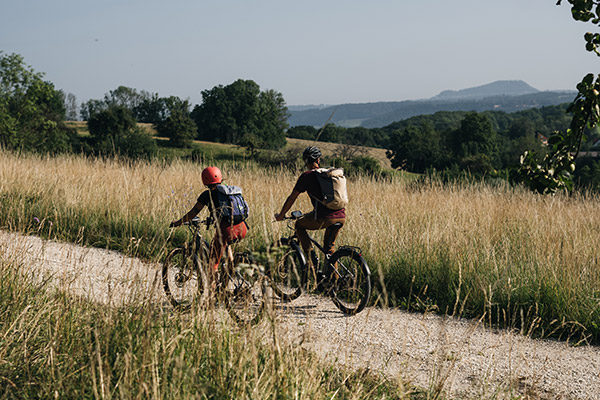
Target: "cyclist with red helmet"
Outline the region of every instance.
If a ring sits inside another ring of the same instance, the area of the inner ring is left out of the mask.
[[[208,207],[211,216],[215,216],[216,205],[219,205],[217,186],[222,183],[222,174],[219,168],[211,166],[204,169],[201,174],[203,183],[207,188],[198,198],[196,203],[190,211],[178,220],[171,222],[170,227],[177,227],[184,223],[190,221],[199,214],[204,207]],[[247,226],[245,221],[235,224],[230,224],[226,222],[221,222],[214,218],[216,229],[215,235],[210,246],[210,262],[212,263],[214,271],[216,271],[220,262],[227,245],[235,241],[243,239],[247,234]]]

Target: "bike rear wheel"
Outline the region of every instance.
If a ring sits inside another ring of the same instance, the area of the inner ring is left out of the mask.
[[[366,263],[360,254],[353,249],[345,248],[341,248],[332,255],[329,261],[330,268],[332,268],[330,278],[331,290],[330,294],[335,305],[344,313],[350,315],[354,315],[362,311],[369,301],[371,294],[371,289],[370,272]]]
[[[301,295],[303,282],[305,281],[302,257],[299,250],[287,244],[287,241],[279,240],[269,247],[269,275],[272,289],[276,295],[285,301],[291,301],[297,298]]]
[[[172,306],[181,311],[185,311],[189,310],[192,304],[198,301],[202,294],[208,292],[206,286],[209,282],[206,278],[205,270],[208,259],[208,251],[204,247],[195,255],[191,248],[186,246],[172,250],[166,258],[162,266],[162,281],[164,291]]]
[[[242,325],[253,325],[259,322],[266,308],[268,300],[267,285],[267,280],[264,272],[264,268],[257,264],[251,255],[247,253],[240,253],[235,255],[233,268],[222,281],[224,296],[226,301],[226,305],[231,316],[236,322]]]

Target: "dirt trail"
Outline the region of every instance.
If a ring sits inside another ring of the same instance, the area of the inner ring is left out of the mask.
[[[368,308],[355,317],[344,317],[333,305],[330,299],[312,296],[303,296],[291,303],[276,305],[278,328],[282,337],[323,357],[353,366],[382,372],[391,377],[401,377],[420,387],[430,388],[439,385],[454,398],[508,398],[521,394],[534,399],[600,399],[600,348],[591,346],[571,347],[564,343],[544,340],[534,340],[505,331],[496,332],[478,326],[475,322],[399,311]],[[57,287],[102,303],[115,305],[139,300],[142,296],[167,304],[158,281],[159,268],[115,252],[44,240],[38,238],[0,231],[0,257],[19,261],[39,279],[49,279]]]

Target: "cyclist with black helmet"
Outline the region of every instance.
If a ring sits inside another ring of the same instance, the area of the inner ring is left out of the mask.
[[[222,183],[222,174],[219,168],[211,166],[204,169],[201,174],[203,183],[207,188],[198,198],[196,203],[192,209],[180,219],[170,223],[170,227],[176,227],[192,220],[207,205],[210,215],[215,222],[216,229],[214,238],[211,242],[209,259],[213,266],[213,270],[216,272],[227,245],[236,241],[243,239],[247,234],[247,226],[245,221],[235,224],[230,224],[226,222],[221,222],[215,217],[217,205],[219,204],[217,186]]]
[[[291,193],[285,201],[279,213],[275,214],[276,221],[282,221],[300,194],[306,192],[309,196],[314,208],[310,213],[304,215],[296,221],[295,227],[297,236],[305,253],[314,265],[316,258],[307,230],[316,230],[325,229],[324,240],[324,248],[328,254],[332,254],[334,250],[335,241],[339,233],[339,230],[345,222],[346,217],[344,208],[337,210],[331,210],[320,202],[323,198],[323,194],[317,178],[316,171],[319,167],[322,154],[320,150],[314,146],[309,146],[304,151],[302,156],[305,163],[306,171],[300,175]]]

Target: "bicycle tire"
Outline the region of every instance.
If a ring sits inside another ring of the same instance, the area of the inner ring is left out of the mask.
[[[203,245],[195,257],[190,245],[173,249],[166,258],[162,265],[162,278],[163,288],[166,295],[173,307],[181,311],[187,311],[191,308],[192,304],[197,302],[202,295],[208,293],[207,289],[208,281],[206,277],[206,267],[208,259],[208,249]]]
[[[265,310],[268,301],[267,290],[267,280],[262,267],[255,262],[252,256],[246,253],[239,253],[234,256],[234,264],[233,269],[229,271],[228,275],[222,282],[226,301],[226,305],[230,315],[234,321],[241,325],[254,325],[259,322]]]
[[[354,315],[362,311],[369,301],[371,294],[371,289],[370,271],[366,263],[360,254],[353,249],[345,248],[341,248],[333,253],[329,261],[330,268],[334,269],[331,271],[330,281],[331,289],[330,294],[335,305],[344,313],[348,315]]]
[[[298,298],[302,293],[302,288],[306,280],[305,265],[304,258],[298,247],[288,244],[286,240],[279,240],[272,244],[269,249],[269,270],[270,284],[275,294],[284,301],[288,302]]]

